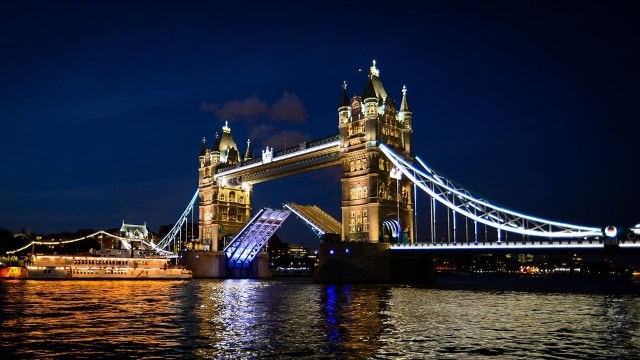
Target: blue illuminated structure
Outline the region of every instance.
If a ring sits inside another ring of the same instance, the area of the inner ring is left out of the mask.
[[[288,210],[277,210],[269,208],[262,208],[234,238],[228,246],[224,250],[227,260],[228,267],[234,269],[245,269],[249,268],[250,264],[275,232],[282,224],[286,220],[290,213]]]

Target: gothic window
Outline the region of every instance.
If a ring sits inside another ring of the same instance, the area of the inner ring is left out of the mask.
[[[222,201],[226,201],[226,197],[224,193],[220,193],[219,196],[219,200]]]
[[[352,218],[350,220],[350,232],[355,232],[355,220],[356,219]]]
[[[362,217],[363,225],[363,231],[368,231],[368,217],[366,215],[366,210],[364,210],[363,213],[363,219]]]
[[[243,203],[244,203],[244,196],[242,195],[241,194],[238,198],[238,202]]]
[[[355,171],[355,163],[354,161],[350,161],[350,170],[351,172]]]
[[[229,194],[229,201],[231,202],[235,202],[235,197],[236,199],[235,192],[231,191]]]
[[[385,169],[384,164],[384,159],[380,158],[379,161],[379,170],[383,170]]]
[[[351,211],[351,218],[355,218],[355,211]]]
[[[356,163],[356,168],[357,170],[361,170],[362,168],[362,164],[361,160],[357,160]]]
[[[362,168],[365,169],[368,167],[367,160],[366,158],[362,160]]]

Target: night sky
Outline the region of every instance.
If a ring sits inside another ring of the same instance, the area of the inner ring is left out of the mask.
[[[639,4],[635,1],[425,1],[418,10],[406,2],[380,1],[165,2],[159,1],[7,1],[0,3],[0,122],[0,226],[18,232],[25,228],[40,233],[120,227],[121,222],[146,223],[151,231],[175,222],[198,186],[198,156],[203,136],[210,145],[226,120],[243,154],[249,137],[255,154],[267,145],[279,148],[336,134],[343,81],[347,81],[350,96],[363,91],[369,66],[375,58],[386,92],[399,101],[405,84],[414,120],[414,153],[444,175],[473,192],[506,207],[543,218],[587,226],[630,225],[640,222],[638,100],[640,93]],[[279,208],[284,201],[317,205],[340,218],[340,169],[331,168],[255,185],[253,211],[264,206]],[[315,244],[312,232],[292,216],[278,233],[283,242]],[[418,197],[418,217],[427,222],[427,198]]]

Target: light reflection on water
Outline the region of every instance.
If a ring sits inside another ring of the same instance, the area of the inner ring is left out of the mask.
[[[103,281],[0,281],[0,342],[3,357],[34,358],[232,358],[236,359],[291,358],[367,358],[386,359],[494,357],[519,359],[526,358],[640,358],[640,296],[625,295],[446,290],[397,286],[353,285],[318,285],[305,278],[280,280]]]

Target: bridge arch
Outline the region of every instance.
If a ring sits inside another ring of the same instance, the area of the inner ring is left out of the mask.
[[[389,218],[382,221],[383,232],[383,236],[388,234],[389,238],[390,243],[393,239],[399,239],[400,233],[401,233],[401,229],[400,224],[399,224],[397,219]]]

